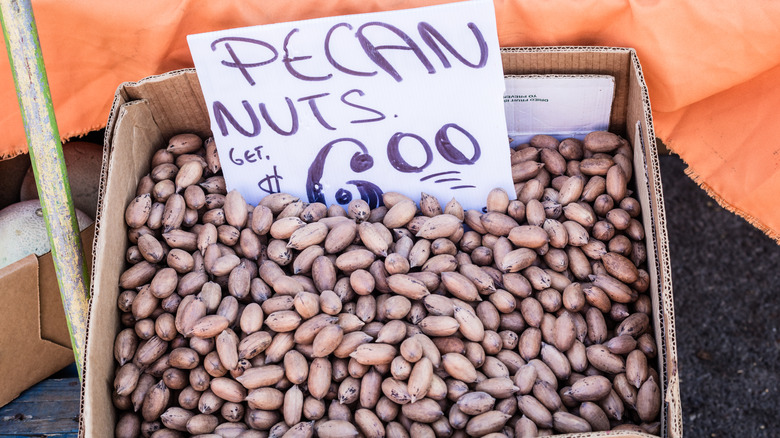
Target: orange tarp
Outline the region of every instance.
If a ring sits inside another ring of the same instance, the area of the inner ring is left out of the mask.
[[[775,206],[780,187],[780,144],[775,137],[780,118],[780,8],[779,2],[618,0],[494,0],[501,46],[597,45],[636,48],[650,92],[657,135],[689,164],[691,175],[723,205],[748,219],[775,239],[780,239],[780,209]],[[335,1],[222,0],[213,2],[165,1],[123,3],[111,2],[38,0],[33,5],[56,114],[63,139],[78,136],[105,126],[114,92],[120,83],[193,65],[185,35],[220,29],[327,16],[434,5],[442,1],[341,0]],[[24,133],[7,57],[0,57],[0,130],[0,158],[26,152]]]

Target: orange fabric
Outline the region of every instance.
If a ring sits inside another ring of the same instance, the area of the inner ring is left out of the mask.
[[[780,208],[774,208],[776,194],[780,193],[780,149],[773,129],[780,125],[780,56],[780,2],[722,2],[638,0],[494,0],[501,46],[572,45],[593,45],[634,47],[638,52],[649,88],[657,135],[689,164],[693,177],[721,203],[745,217],[773,237],[780,240]],[[406,8],[448,2],[432,0],[340,0],[336,2],[301,0],[291,3],[274,0],[223,0],[214,2],[174,1],[135,2],[131,5],[113,2],[37,0],[33,4],[56,113],[63,138],[74,137],[105,126],[114,92],[119,83],[193,65],[185,38],[187,34],[234,27],[336,15]],[[0,157],[9,157],[26,151],[23,129],[7,58],[0,56],[0,99],[4,104],[0,113]]]

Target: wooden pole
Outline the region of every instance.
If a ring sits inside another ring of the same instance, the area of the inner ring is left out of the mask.
[[[67,320],[79,378],[82,374],[82,353],[85,345],[89,282],[68,181],[63,154],[36,27],[30,0],[0,0],[0,18],[28,141],[28,148],[48,233],[64,309]]]

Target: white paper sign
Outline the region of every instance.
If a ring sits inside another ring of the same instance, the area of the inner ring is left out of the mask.
[[[513,145],[527,142],[535,134],[549,134],[561,140],[568,137],[583,139],[588,132],[608,129],[614,92],[615,77],[605,75],[530,75],[526,76],[507,76],[504,99],[508,130]]]
[[[236,29],[188,36],[188,41],[211,118],[211,123],[228,189],[238,189],[252,205],[271,192],[289,192],[309,202],[346,205],[351,199],[364,198],[372,207],[381,204],[381,193],[397,190],[417,200],[424,191],[445,203],[454,197],[466,208],[481,208],[491,188],[502,187],[514,198],[503,104],[504,81],[492,0],[480,0],[405,10],[325,18]]]

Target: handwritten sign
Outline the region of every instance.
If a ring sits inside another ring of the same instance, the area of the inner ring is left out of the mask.
[[[482,208],[488,191],[499,186],[514,196],[503,102],[504,81],[492,1],[480,0],[431,7],[326,18],[234,29],[187,36],[205,98],[228,189],[238,189],[252,205],[269,193],[290,192],[309,202],[348,204],[352,199],[363,198],[371,207],[380,206],[383,192],[396,190],[417,200],[423,191],[445,203],[454,197],[466,208]]]

